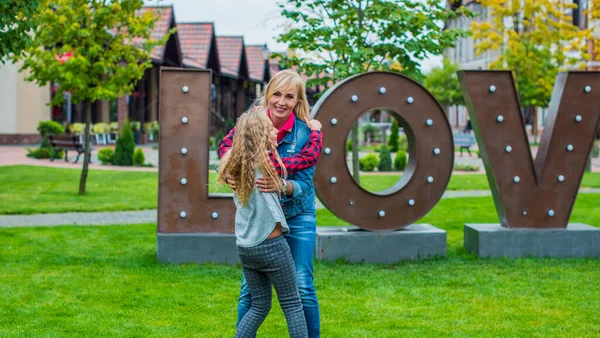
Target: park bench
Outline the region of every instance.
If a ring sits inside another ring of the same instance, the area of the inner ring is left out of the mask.
[[[77,163],[80,156],[85,150],[84,145],[81,141],[80,137],[75,135],[49,135],[48,138],[50,145],[54,150],[53,156],[49,161],[53,161],[56,157],[60,150],[65,150],[65,161],[68,161],[68,151],[71,150],[77,151],[77,157],[73,163]]]
[[[471,156],[470,147],[476,144],[475,136],[473,134],[469,133],[463,133],[459,134],[453,134],[454,144],[460,148],[460,153],[462,157],[463,149],[464,149],[468,152],[469,156]]]

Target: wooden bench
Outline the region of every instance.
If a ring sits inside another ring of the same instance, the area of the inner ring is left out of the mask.
[[[68,161],[68,151],[71,150],[77,151],[77,157],[73,163],[77,163],[81,154],[85,152],[84,145],[80,140],[80,137],[75,135],[49,135],[48,138],[50,145],[54,150],[53,156],[49,161],[53,161],[56,157],[60,150],[65,150],[65,161]],[[90,152],[92,150],[90,147]],[[91,159],[89,162],[91,163]]]
[[[471,156],[470,147],[476,144],[475,136],[473,134],[469,133],[464,133],[466,134],[453,134],[453,137],[455,146],[459,146],[460,148],[460,153],[462,157],[463,149],[464,149],[468,152],[469,156]]]

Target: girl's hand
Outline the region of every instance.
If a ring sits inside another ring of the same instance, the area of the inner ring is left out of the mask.
[[[254,106],[252,109],[253,112],[259,111],[264,109],[264,107],[260,106]]]
[[[259,188],[260,192],[277,192],[279,191],[277,186],[274,181],[270,179],[263,176],[256,180],[255,181],[255,185]]]
[[[317,120],[314,119],[309,121],[309,128],[312,130],[321,130],[322,126],[322,124]]]

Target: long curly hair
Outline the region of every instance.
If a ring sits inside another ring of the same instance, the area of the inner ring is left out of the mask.
[[[255,186],[255,171],[259,170],[265,178],[269,178],[274,181],[278,188],[281,189],[282,182],[275,168],[271,162],[268,152],[270,151],[274,154],[282,169],[282,177],[287,178],[287,172],[276,149],[273,145],[269,137],[272,128],[273,128],[271,120],[267,117],[265,109],[260,111],[248,111],[241,115],[237,121],[231,150],[223,157],[220,165],[217,184],[225,183],[226,178],[232,179],[236,185],[236,194],[240,202],[246,206],[250,195]]]

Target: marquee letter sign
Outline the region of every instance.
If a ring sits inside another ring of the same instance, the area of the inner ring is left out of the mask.
[[[511,71],[460,71],[459,78],[488,178],[494,201],[502,226],[510,228],[566,228],[569,220],[584,170],[600,121],[600,74],[596,72],[577,72],[561,73],[556,81],[538,152],[534,165]]]
[[[164,233],[233,232],[235,211],[235,206],[230,197],[219,197],[209,196],[208,180],[211,72],[204,70],[195,70],[171,68],[162,68],[160,82],[161,87],[160,108],[159,196],[158,217],[158,231]]]
[[[441,198],[448,184],[453,169],[454,150],[451,130],[443,110],[429,92],[417,83],[399,74],[384,72],[369,72],[349,78],[335,85],[319,100],[313,109],[313,117],[323,123],[323,151],[315,172],[314,181],[317,194],[324,205],[339,218],[362,228],[372,230],[388,230],[402,228],[415,222],[429,212]],[[378,194],[366,191],[357,184],[349,173],[346,163],[346,141],[351,128],[360,115],[372,109],[385,109],[393,111],[393,115],[400,121],[407,136],[409,147],[409,161],[400,181],[388,190]]]
[[[441,198],[448,184],[453,169],[454,149],[451,130],[443,110],[428,91],[415,82],[399,74],[384,72],[370,72],[349,78],[335,85],[322,97],[313,109],[313,117],[322,122],[324,138],[323,150],[314,177],[316,191],[323,204],[339,218],[367,230],[388,230],[399,229],[416,222],[430,211]],[[569,72],[558,76],[535,165],[532,160],[511,72],[464,71],[459,76],[502,226],[514,228],[562,228],[567,224],[600,120],[600,72]],[[234,225],[235,207],[230,197],[209,196],[208,181],[211,71],[163,68],[161,72],[158,233],[213,233],[232,234]],[[392,188],[380,193],[368,192],[355,183],[346,165],[346,141],[352,126],[361,114],[374,109],[388,109],[401,122],[409,142],[409,162],[402,178]]]

